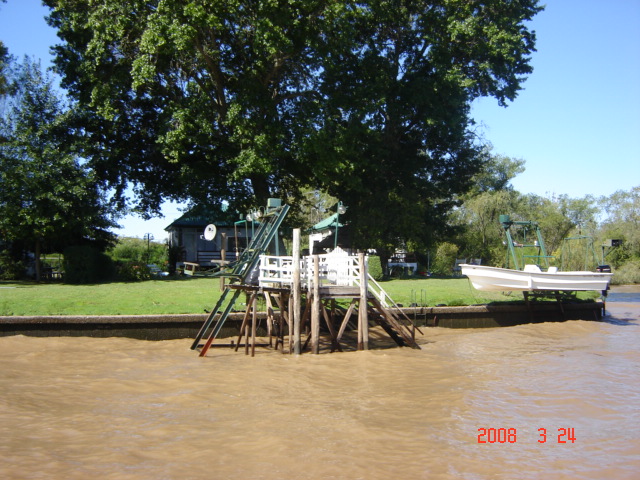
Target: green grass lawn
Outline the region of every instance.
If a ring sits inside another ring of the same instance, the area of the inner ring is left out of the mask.
[[[119,282],[91,285],[70,285],[59,283],[0,283],[0,315],[103,315],[148,314],[201,313],[213,307],[220,294],[219,279],[203,278],[191,278],[178,280],[157,280],[127,283]]]
[[[43,315],[115,315],[203,313],[213,307],[220,294],[220,280],[216,278],[186,278],[181,279],[123,283],[118,282],[93,285],[71,285],[56,283],[0,282],[0,316]],[[413,303],[423,306],[447,305],[451,306],[520,301],[523,297],[521,293],[515,292],[511,295],[505,295],[499,292],[480,292],[474,289],[466,278],[444,279],[428,279],[394,280],[379,283],[396,302],[407,307]],[[597,298],[590,292],[580,293],[579,298]]]

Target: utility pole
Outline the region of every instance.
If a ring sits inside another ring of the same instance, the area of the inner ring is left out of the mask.
[[[151,233],[147,233],[144,235],[144,239],[147,240],[147,259],[146,263],[149,264],[150,258],[150,241],[154,239],[154,237]]]

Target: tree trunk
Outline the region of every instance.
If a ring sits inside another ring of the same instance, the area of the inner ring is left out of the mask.
[[[267,199],[271,196],[268,181],[264,176],[254,175],[250,177],[250,179],[254,195],[259,206],[260,205],[266,205]]]
[[[40,282],[41,278],[41,263],[40,259],[41,255],[41,240],[37,239],[36,241],[35,248],[35,278],[36,282]]]

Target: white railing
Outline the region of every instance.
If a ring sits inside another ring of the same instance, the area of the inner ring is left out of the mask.
[[[319,255],[319,278],[320,284],[327,284],[343,286],[354,286],[354,277],[357,273],[357,257],[345,255],[329,255]],[[276,256],[260,255],[259,282],[261,286],[274,285],[291,285],[293,281],[293,256]],[[301,282],[303,287],[308,287],[312,284],[313,274],[313,257],[307,256],[301,259]]]
[[[353,286],[354,271],[357,270],[358,262],[357,257],[341,254],[329,254],[325,255],[319,255],[319,281],[320,285],[327,284],[342,286]],[[308,287],[312,285],[314,275],[313,270],[314,268],[312,256],[307,256],[302,259],[301,281],[304,286]]]
[[[360,273],[358,257],[342,254],[319,255],[319,285],[356,286],[360,286]],[[293,256],[274,256],[260,255],[259,282],[260,286],[290,286],[293,282]],[[380,302],[385,307],[396,304],[382,287],[368,274],[368,289]],[[313,256],[306,256],[301,259],[301,283],[304,288],[312,287],[313,275]],[[366,263],[369,257],[364,257]]]
[[[260,255],[259,276],[258,278],[260,286],[287,285],[291,285],[293,282],[293,257],[289,256],[274,256]]]
[[[395,305],[395,303],[387,293],[375,280],[371,275],[367,273],[367,287],[368,291],[374,295],[386,309],[388,307],[391,305]],[[356,258],[355,269],[354,267],[353,285],[360,286],[360,272],[358,263]],[[365,257],[365,262],[368,262],[368,257]]]

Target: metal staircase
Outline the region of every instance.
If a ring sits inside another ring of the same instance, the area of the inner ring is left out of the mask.
[[[286,205],[268,208],[262,219],[260,226],[255,233],[248,246],[236,261],[230,264],[227,268],[214,276],[226,277],[230,279],[216,305],[203,324],[191,347],[192,351],[201,347],[200,356],[205,356],[213,341],[220,332],[241,292],[236,286],[250,283],[249,281],[260,260],[260,255],[265,254],[279,229],[290,208]],[[199,344],[206,337],[205,344]]]

